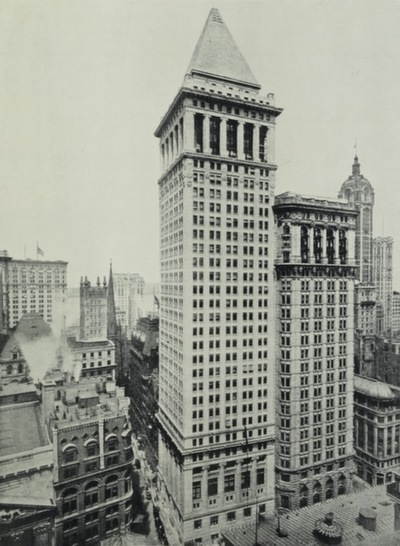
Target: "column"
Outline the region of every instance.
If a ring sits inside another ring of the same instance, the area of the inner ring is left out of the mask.
[[[327,264],[327,232],[326,227],[323,227],[321,230],[322,240],[321,239],[322,249],[322,264]]]
[[[220,155],[224,157],[228,156],[227,149],[227,122],[226,118],[221,118],[220,127]]]
[[[170,155],[170,159],[171,165],[174,161],[175,157],[174,140],[174,135],[172,130],[169,137],[170,147],[170,151],[171,151]]]
[[[290,227],[291,229],[290,234],[291,232],[291,262],[297,263],[301,263],[301,226],[297,224],[293,225],[293,223]]]
[[[179,131],[178,125],[175,125],[174,128],[175,149],[175,158],[177,158],[178,157],[180,153],[179,140],[179,135],[178,131]]]
[[[244,123],[241,121],[239,121],[237,127],[237,155],[238,159],[244,159]]]
[[[194,115],[192,111],[187,110],[184,115],[184,130],[183,134],[184,144],[184,148],[191,151],[195,151],[194,148]]]
[[[314,227],[313,225],[309,231],[309,263],[314,264],[315,264],[314,241],[315,232],[314,234],[315,229],[315,225]],[[268,162],[270,162],[269,159]]]
[[[253,160],[255,161],[259,161],[259,156],[260,136],[260,127],[258,124],[254,124],[253,129]]]
[[[207,154],[211,154],[210,141],[210,120],[211,116],[207,114],[207,115],[204,116],[203,123],[203,152]]]
[[[374,438],[373,453],[376,458],[378,454],[378,429],[375,425],[373,429]]]
[[[242,464],[238,462],[235,467],[234,471],[235,475],[235,495],[236,503],[238,503],[242,502],[241,478]]]
[[[53,477],[54,483],[58,483],[60,478],[59,469],[58,445],[58,429],[53,429],[53,458],[54,464]]]
[[[346,240],[347,238],[346,245],[348,259],[347,262],[350,266],[355,264],[355,231],[353,230],[347,230],[346,233]]]
[[[274,137],[275,135],[275,127],[271,126],[270,126],[267,133],[266,138],[265,148],[266,152],[267,162],[273,164],[275,161]]]
[[[178,142],[179,152],[182,152],[183,148],[183,120],[181,117],[178,123]]]
[[[209,468],[208,466],[204,466],[201,481],[201,497],[200,502],[202,506],[202,509],[207,509],[208,507],[208,472]]]
[[[334,262],[336,265],[340,264],[339,251],[339,229],[335,229],[337,230],[334,230]]]

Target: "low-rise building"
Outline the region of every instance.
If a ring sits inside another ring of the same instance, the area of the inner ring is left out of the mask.
[[[67,343],[72,352],[75,366],[74,371],[75,378],[103,377],[115,380],[115,371],[116,367],[115,356],[115,345],[112,341],[108,340],[89,341],[72,339],[70,338]]]
[[[357,475],[372,485],[379,485],[392,482],[394,469],[400,470],[400,388],[370,378],[355,376],[354,387],[354,411],[355,423],[354,446],[356,455]]]
[[[11,383],[2,387],[0,391],[0,544],[6,546],[13,544],[21,546],[50,546],[54,544],[53,533],[56,506],[53,497],[53,449],[43,422],[41,408],[35,387],[31,385]]]
[[[124,395],[124,389],[117,388],[114,382],[99,378],[55,385],[51,373],[43,380],[42,391],[43,412],[53,441],[54,473],[53,479],[57,512],[55,520],[56,544],[68,546],[79,544],[95,545],[113,534],[124,533],[131,523],[131,508],[132,484],[131,477],[133,453],[131,443],[131,433],[128,417],[129,400]]]

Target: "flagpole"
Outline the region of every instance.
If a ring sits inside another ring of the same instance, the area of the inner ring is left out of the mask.
[[[37,240],[36,255],[36,261],[38,261],[38,242]]]

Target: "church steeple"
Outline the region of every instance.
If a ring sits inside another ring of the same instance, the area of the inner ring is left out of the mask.
[[[218,10],[213,8],[210,12],[193,54],[187,70],[187,74],[204,76],[226,81],[230,81],[242,85],[249,86],[256,89],[261,89],[242,54],[235,42],[229,30],[222,19]]]
[[[114,294],[113,279],[112,267],[112,263],[110,260],[110,269],[108,286],[107,305],[107,338],[110,340],[114,340],[117,335],[117,328],[116,315]]]

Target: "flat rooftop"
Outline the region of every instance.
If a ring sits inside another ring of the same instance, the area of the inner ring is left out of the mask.
[[[292,511],[280,517],[281,528],[288,532],[288,537],[281,537],[276,533],[277,521],[276,517],[260,523],[257,528],[257,541],[260,546],[319,546],[325,544],[312,534],[316,521],[324,518],[327,513],[334,512],[334,521],[340,524],[343,530],[341,546],[370,546],[376,544],[382,546],[400,544],[400,539],[394,531],[394,503],[386,493],[386,486],[383,485],[333,499],[297,510]],[[223,536],[228,540],[227,544],[235,546],[255,546],[255,527],[254,523],[236,526],[222,532]],[[358,523],[359,508],[371,508],[376,514],[376,531],[369,531]]]
[[[41,410],[39,402],[30,402],[0,407],[0,457],[23,452],[48,445],[49,441],[41,417]]]

